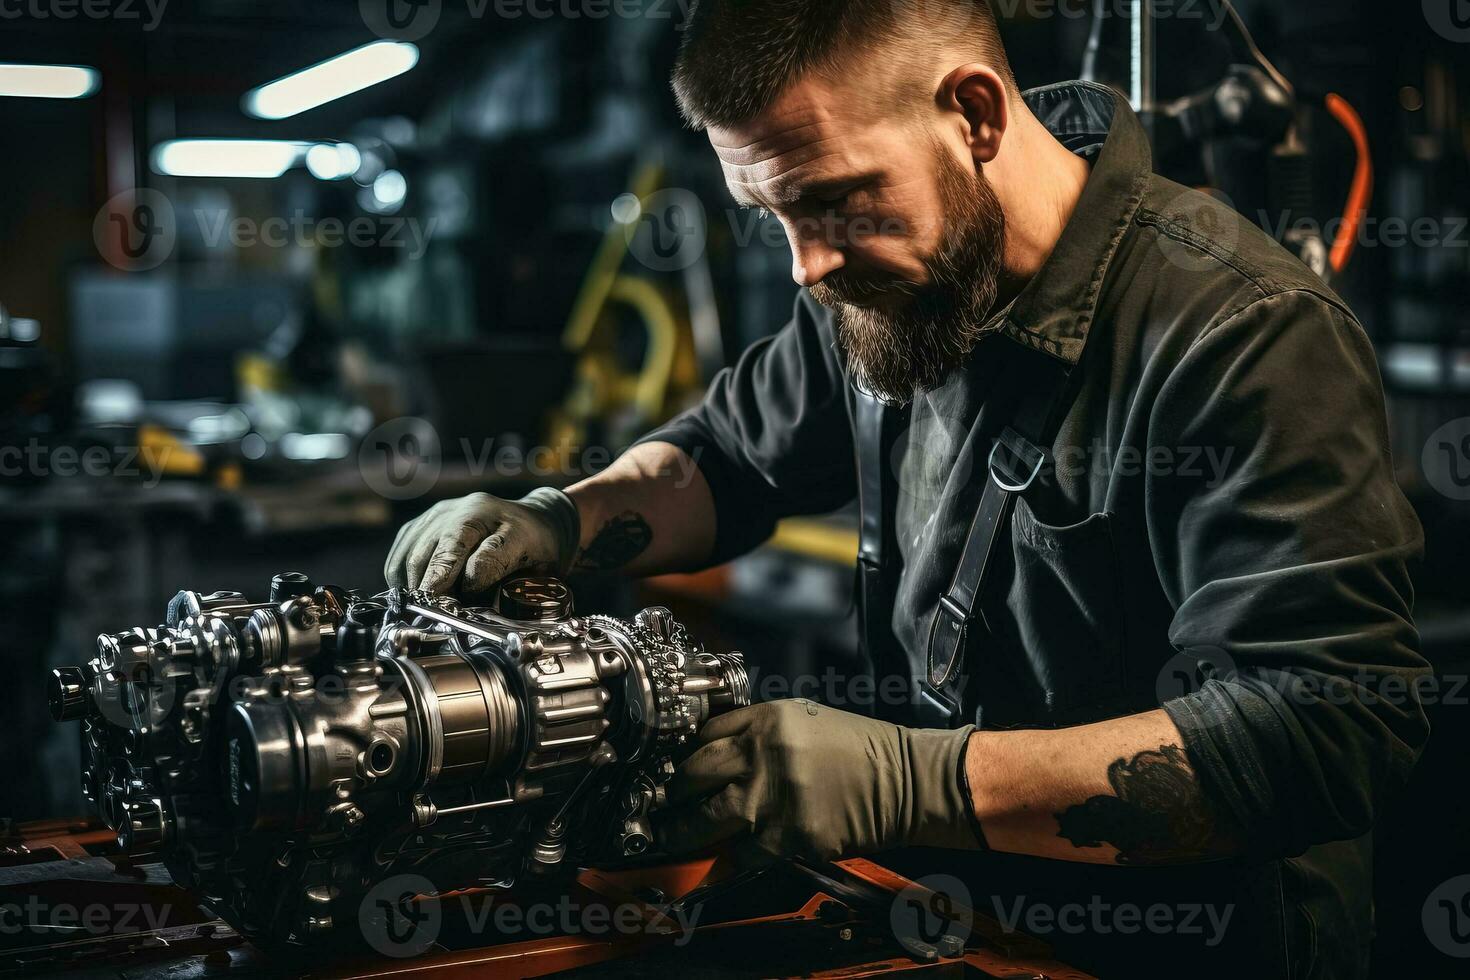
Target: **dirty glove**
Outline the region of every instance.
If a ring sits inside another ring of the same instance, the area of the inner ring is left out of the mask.
[[[654,814],[660,843],[669,853],[697,850],[727,840],[737,844],[747,835],[776,856],[826,860],[909,845],[975,849],[984,847],[961,769],[971,727],[956,731],[909,729],[796,699],[757,704],[709,721],[699,735],[700,747],[677,769],[667,788],[668,808]]]
[[[511,574],[538,572],[564,574],[570,569],[580,537],[580,519],[575,503],[561,490],[541,487],[514,503],[481,492],[439,503],[400,529],[385,564],[384,575],[389,585],[438,592],[451,590],[458,582],[463,593],[483,592]]]

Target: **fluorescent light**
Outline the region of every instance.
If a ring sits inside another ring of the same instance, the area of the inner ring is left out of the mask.
[[[394,209],[403,203],[406,197],[407,189],[407,181],[399,171],[389,169],[385,171],[376,178],[372,185],[372,196],[379,207],[386,210]]]
[[[347,435],[340,433],[311,433],[307,434],[291,432],[284,435],[280,443],[282,454],[289,459],[306,461],[311,460],[343,459],[349,454],[350,443]]]
[[[350,143],[321,143],[313,145],[307,152],[305,158],[307,168],[314,177],[326,181],[340,180],[355,175],[362,166],[362,155],[356,146]]]
[[[300,159],[306,144],[292,141],[273,140],[199,139],[181,139],[161,143],[154,150],[152,159],[154,169],[161,174],[184,177],[276,178],[280,176]]]
[[[66,99],[84,98],[94,93],[99,88],[100,76],[96,69],[79,66],[18,64],[0,63],[0,96]]]
[[[419,52],[416,46],[404,42],[376,41],[355,49],[259,87],[246,94],[243,101],[246,112],[259,118],[278,119],[289,117],[369,87],[409,71],[418,63]]]

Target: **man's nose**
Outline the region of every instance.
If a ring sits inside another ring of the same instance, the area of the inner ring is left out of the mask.
[[[846,263],[842,250],[824,238],[818,233],[798,234],[793,231],[787,234],[793,257],[792,276],[796,283],[804,288],[812,286]]]

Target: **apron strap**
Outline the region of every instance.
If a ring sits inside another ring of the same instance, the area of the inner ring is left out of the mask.
[[[1032,486],[1049,460],[1047,451],[1070,404],[1071,364],[1029,351],[1030,356],[1041,359],[1038,368],[1022,372],[1020,404],[1011,425],[1005,427],[992,446],[985,468],[985,485],[950,587],[940,599],[929,631],[926,694],[937,716],[948,716],[948,726],[960,723],[960,688],[963,672],[956,669],[963,663],[984,588],[1002,542],[1016,496]]]

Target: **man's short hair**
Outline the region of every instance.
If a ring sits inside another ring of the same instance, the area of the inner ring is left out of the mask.
[[[887,46],[896,57],[918,57],[944,44],[961,44],[973,47],[977,59],[996,69],[1014,97],[1016,86],[989,0],[695,0],[673,75],[673,85],[684,119],[695,129],[744,123],[769,107],[786,87],[812,71],[840,69],[844,58],[859,57]],[[886,94],[929,98],[933,93],[912,91]]]

